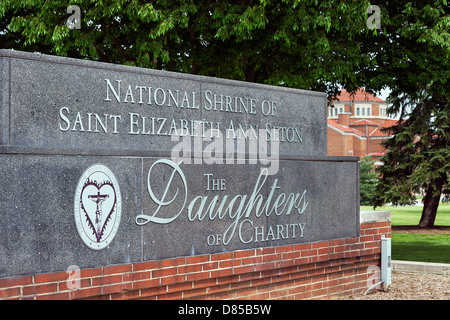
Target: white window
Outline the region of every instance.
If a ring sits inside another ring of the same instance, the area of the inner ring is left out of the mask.
[[[358,116],[360,115],[365,117],[368,116],[372,116],[371,111],[371,107],[373,107],[369,104],[365,104],[359,103],[361,104],[358,104],[357,110],[360,109],[360,113],[357,113],[357,117]]]
[[[334,108],[330,108],[330,117],[334,117],[337,116],[337,112],[336,107],[332,107]]]
[[[379,111],[380,109],[380,117],[387,117],[387,106],[380,106]]]
[[[338,116],[338,114],[340,114],[344,112],[344,104],[342,103],[337,103],[333,105],[335,106],[333,107],[329,107],[329,116],[333,118],[337,118]]]

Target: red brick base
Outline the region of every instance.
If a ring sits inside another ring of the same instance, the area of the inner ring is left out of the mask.
[[[233,299],[330,299],[339,295],[349,295],[365,291],[369,277],[368,266],[380,266],[381,236],[390,237],[391,232],[390,221],[362,223],[360,237],[310,243],[196,256],[110,266],[81,270],[78,288],[70,289],[67,282],[68,272],[48,273],[0,279],[0,299]]]

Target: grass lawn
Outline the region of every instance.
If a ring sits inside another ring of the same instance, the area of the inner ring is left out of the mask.
[[[450,234],[425,234],[399,233],[396,232],[392,234],[392,259],[397,260],[420,261],[427,262],[450,263]],[[378,211],[391,211],[392,226],[401,225],[411,225],[416,226],[418,225],[423,207],[421,206],[386,206],[375,209]],[[440,204],[438,210],[435,222],[435,226],[450,226],[450,205],[446,205]],[[361,206],[361,210],[370,211],[374,208],[366,206]]]
[[[385,206],[381,207],[377,207],[375,211],[391,211],[391,220],[392,225],[418,225],[421,215],[423,207],[421,206]],[[444,205],[440,203],[438,210],[435,222],[435,226],[450,226],[450,205],[448,204]],[[363,211],[374,211],[373,207],[367,206],[362,206],[359,208]]]
[[[418,234],[396,233],[392,233],[392,243],[391,241],[392,259],[395,260],[420,261],[426,262],[447,263],[450,263],[450,234]]]

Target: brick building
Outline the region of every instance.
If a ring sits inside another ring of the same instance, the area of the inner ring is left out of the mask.
[[[393,126],[397,121],[388,116],[386,110],[388,105],[387,102],[360,89],[353,97],[346,91],[342,91],[338,101],[333,102],[334,107],[328,107],[328,118],[327,122],[328,144],[327,151],[328,155],[341,156],[357,156],[362,157],[369,155],[377,162],[385,152],[385,148],[379,143],[391,137],[388,133],[382,131],[381,129]]]

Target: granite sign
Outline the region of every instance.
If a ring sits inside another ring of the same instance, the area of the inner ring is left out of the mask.
[[[321,93],[73,59],[5,50],[0,50],[0,277],[63,270],[72,265],[87,267],[167,258],[359,236],[359,166],[357,157],[326,157],[326,95]]]

